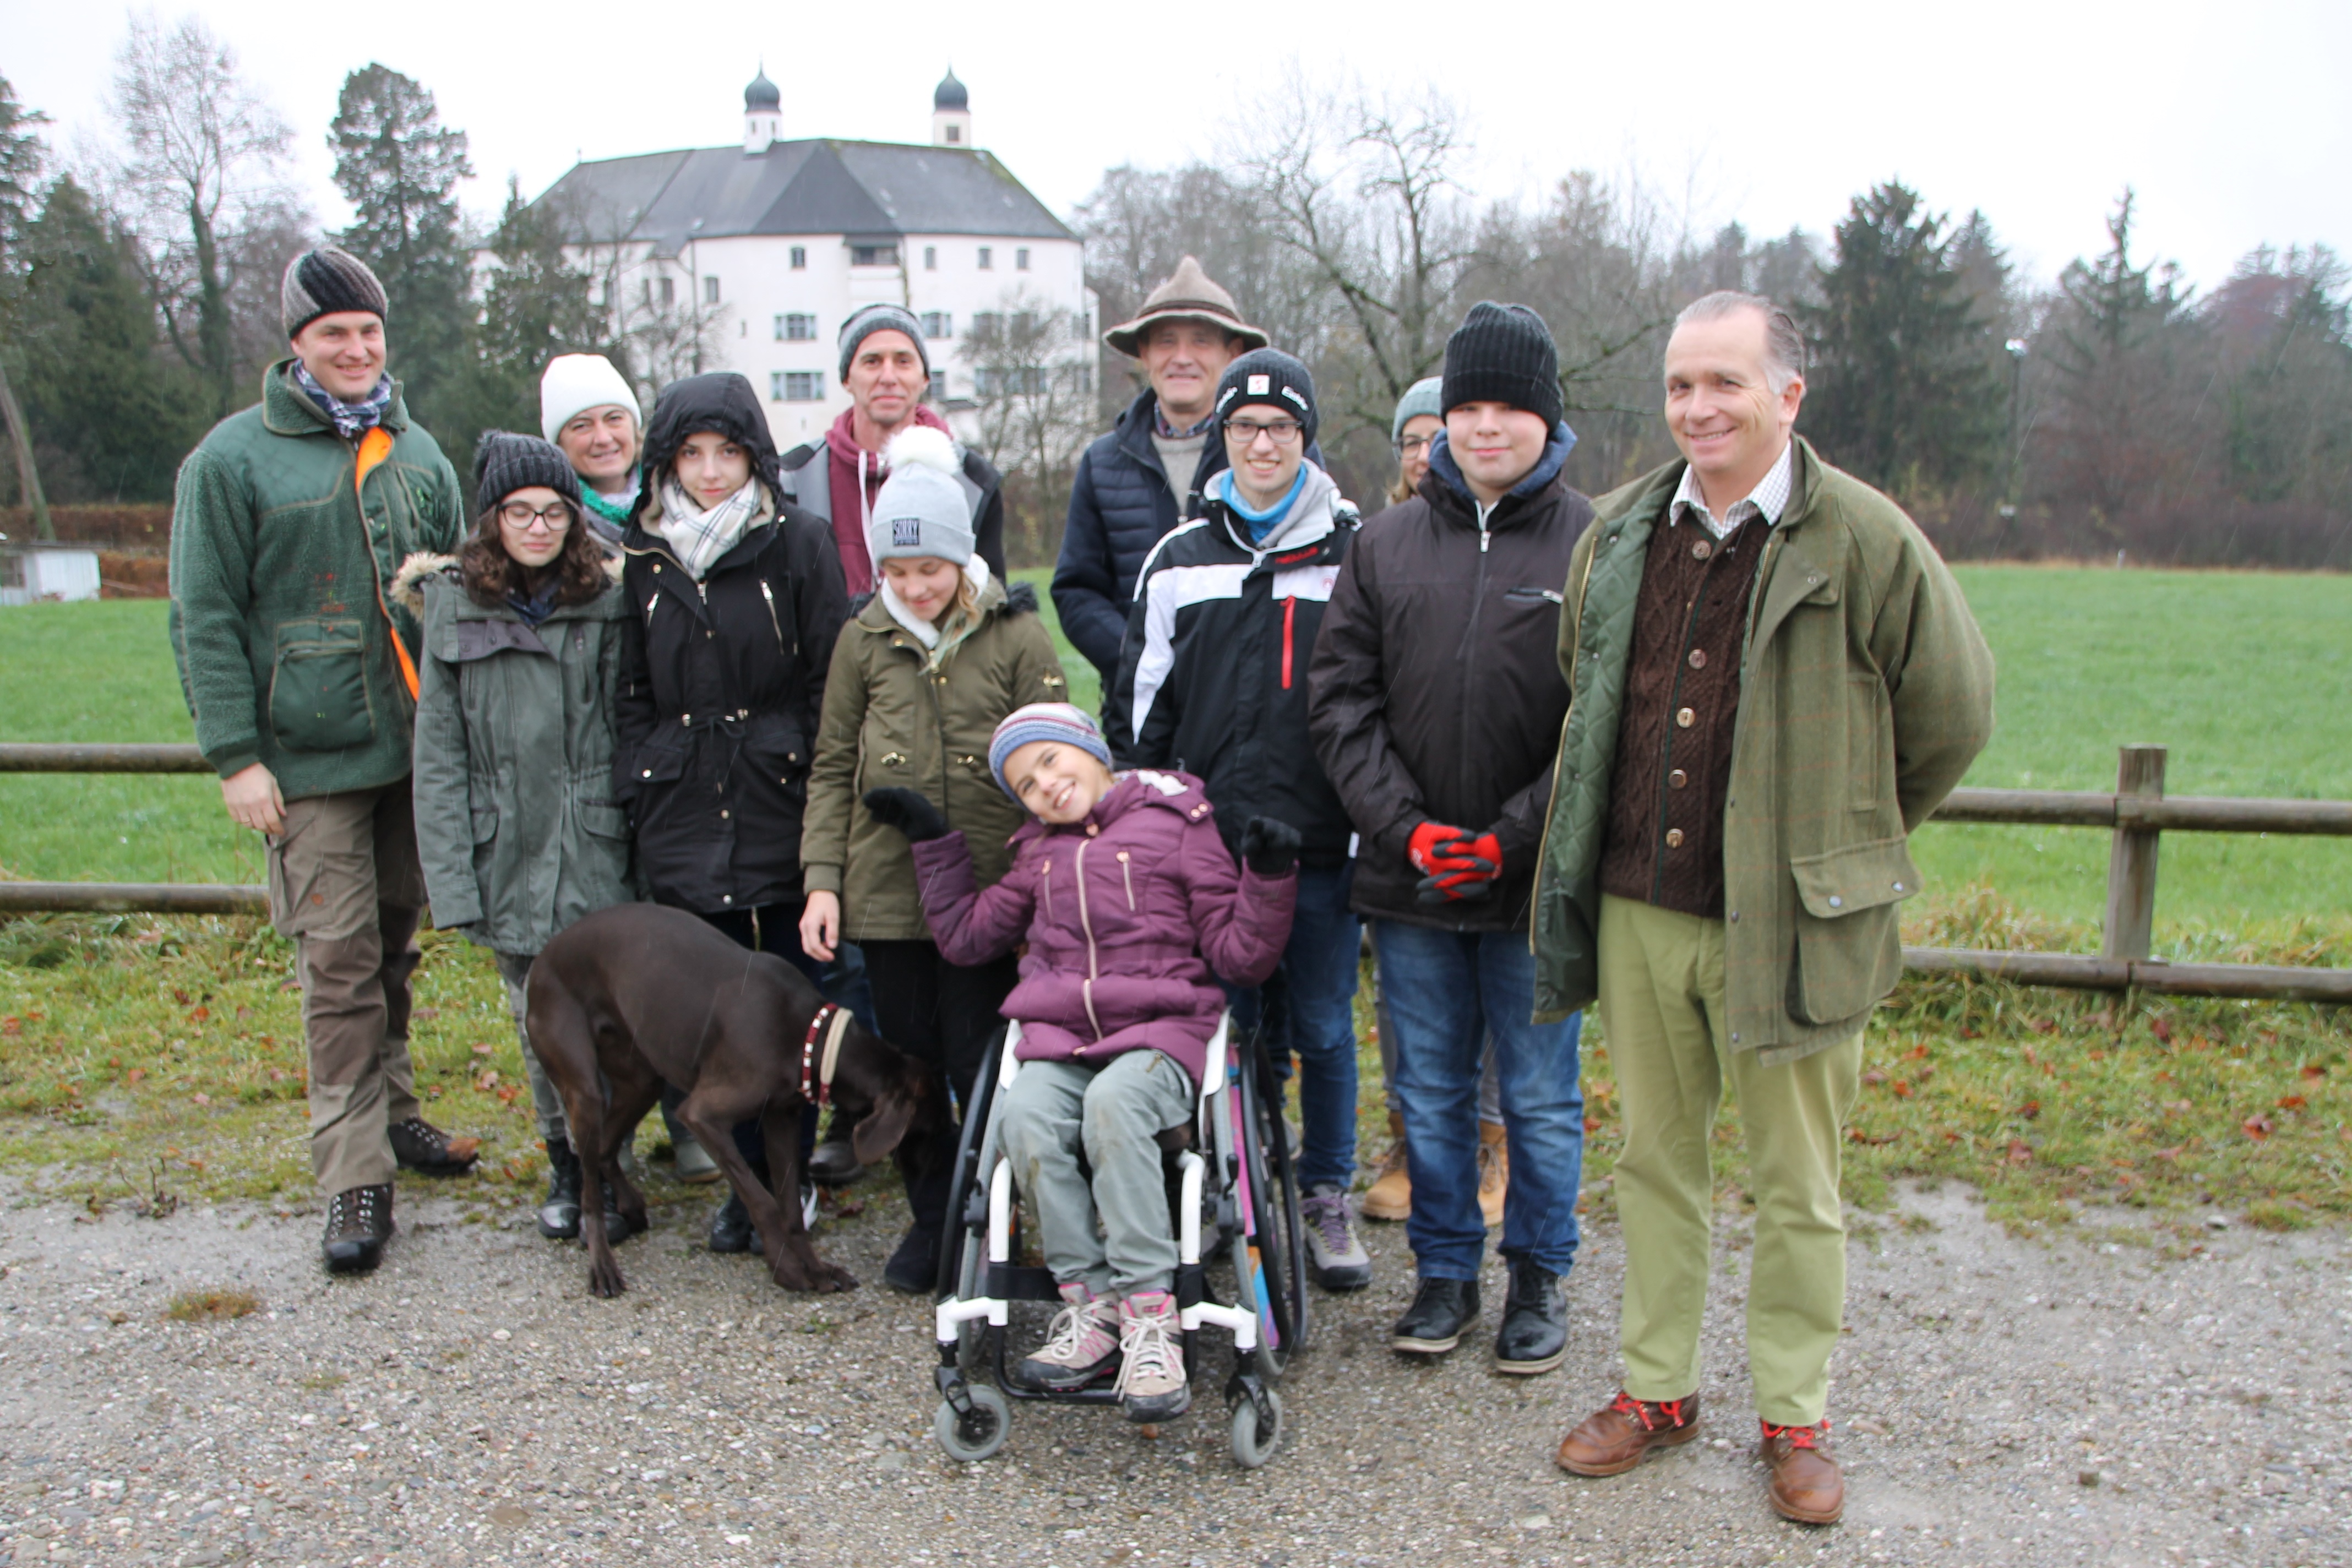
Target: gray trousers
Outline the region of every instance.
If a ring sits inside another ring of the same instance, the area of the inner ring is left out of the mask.
[[[522,1058],[532,1098],[535,1115],[544,1142],[569,1142],[563,1104],[530,1042],[526,1024],[527,1008],[526,982],[536,955],[499,952],[493,954],[517,1029]]]
[[[1402,1114],[1402,1103],[1396,1088],[1397,1047],[1385,1001],[1376,994],[1375,997],[1379,1050],[1382,1071],[1385,1107],[1391,1113]],[[1481,1122],[1499,1126],[1503,1123],[1500,1098],[1500,1082],[1493,1037],[1490,1033],[1483,1042],[1478,1098],[1478,1118]]]
[[[1171,1288],[1178,1258],[1157,1134],[1193,1115],[1195,1086],[1181,1064],[1160,1052],[1147,1048],[1128,1051],[1100,1067],[1073,1062],[1023,1062],[1007,1095],[1002,1133],[1017,1185],[1035,1205],[1045,1262],[1058,1285],[1083,1279],[1094,1293],[1117,1297]],[[1079,1167],[1081,1152],[1092,1170],[1091,1190]]]

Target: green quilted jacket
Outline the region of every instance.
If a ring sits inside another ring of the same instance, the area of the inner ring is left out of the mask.
[[[171,636],[199,748],[224,779],[257,762],[268,766],[287,799],[381,786],[408,774],[420,627],[410,612],[389,599],[397,567],[414,552],[453,552],[467,528],[467,506],[456,475],[429,434],[410,422],[397,387],[373,440],[345,441],[324,412],[291,382],[289,358],[265,373],[262,401],[219,423],[180,468],[170,544]]]
[[[1957,583],[1917,527],[1887,498],[1827,463],[1798,438],[1791,499],[1768,543],[1749,604],[1724,837],[1728,1044],[1773,1063],[1800,1058],[1854,1035],[1901,974],[1899,906],[1920,887],[1906,839],[1958,782],[1992,732],[1994,664]],[[1598,874],[1636,603],[1652,530],[1662,521],[1684,471],[1679,459],[1601,499],[1571,561],[1558,646],[1570,693],[1538,868],[1532,929],[1538,1019],[1559,1019],[1597,996]]]

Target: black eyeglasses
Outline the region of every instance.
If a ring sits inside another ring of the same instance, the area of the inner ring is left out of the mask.
[[[1254,444],[1260,434],[1270,436],[1277,447],[1286,447],[1296,441],[1302,433],[1303,426],[1296,420],[1281,419],[1265,423],[1231,418],[1226,424],[1225,432],[1228,438],[1246,447]]]
[[[568,502],[560,500],[542,508],[534,508],[527,503],[513,501],[503,503],[499,510],[502,521],[519,530],[528,530],[534,521],[544,522],[550,531],[562,531],[568,528],[572,521],[572,512]]]

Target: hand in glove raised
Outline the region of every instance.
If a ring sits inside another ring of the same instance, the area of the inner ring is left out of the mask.
[[[877,821],[898,829],[912,843],[942,837],[951,830],[945,816],[920,793],[907,787],[872,789],[862,797],[868,810]]]
[[[1297,851],[1302,841],[1300,832],[1284,822],[1258,816],[1245,823],[1240,842],[1243,858],[1250,869],[1262,877],[1277,877],[1289,873],[1296,864]]]

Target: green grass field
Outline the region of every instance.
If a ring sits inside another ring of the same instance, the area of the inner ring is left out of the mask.
[[[1846,1190],[1872,1208],[1897,1178],[1966,1180],[2013,1221],[2064,1222],[2093,1203],[2173,1213],[2177,1246],[2194,1246],[2190,1206],[2229,1205],[2273,1228],[2352,1212],[2352,1029],[2335,1009],[2097,996],[1943,980],[1907,982],[1874,1026],[1865,1087],[1851,1127]],[[159,1192],[305,1201],[302,1030],[289,946],[257,921],[56,918],[0,921],[0,1166],[39,1191],[101,1203],[150,1201]],[[2352,578],[1975,567],[1959,574],[2001,665],[2000,727],[1971,782],[2020,787],[2097,788],[2110,784],[2118,743],[2168,743],[2174,792],[2352,798],[2352,754],[2341,719],[2352,696]],[[0,776],[0,877],[75,879],[260,881],[259,846],[226,824],[209,778]],[[0,740],[154,742],[189,739],[158,602],[0,609]],[[2169,836],[2164,849],[2158,943],[2169,950],[2251,961],[2352,966],[2352,842]],[[2103,901],[2106,837],[2095,832],[1948,826],[1923,833],[1919,857],[1931,882],[1910,923],[1913,939],[1951,945],[2088,949]],[[414,1041],[419,1082],[436,1122],[487,1137],[485,1201],[516,1202],[541,1173],[517,1045],[487,958],[460,940],[427,933]],[[1617,1113],[1605,1040],[1588,1026],[1589,1201],[1605,1210]],[[1378,1076],[1366,1009],[1360,1109],[1367,1158],[1381,1136]],[[1726,1194],[1745,1182],[1734,1113],[1715,1140]],[[1065,647],[1075,701],[1097,703],[1094,672]],[[687,1201],[686,1190],[657,1181],[656,1201]]]
[[[2175,793],[2352,798],[2352,577],[2104,571],[1993,566],[1959,571],[2000,667],[1998,729],[1969,783],[2063,790],[2111,787],[2120,743],[2154,741],[2171,747],[2168,785]],[[0,874],[32,879],[259,881],[258,845],[226,822],[214,783],[200,777],[0,775]],[[0,741],[184,741],[192,736],[170,657],[161,601],[120,601],[0,610]],[[2352,911],[2352,840],[2173,835],[2164,842],[2158,910],[2160,941],[2192,943],[2289,929],[2297,917]],[[2093,830],[1957,826],[1928,828],[1917,847],[1932,904],[1982,884],[2021,909],[2060,922],[2096,922],[2104,902],[2107,836]],[[1064,644],[1074,700],[1093,710],[1100,699],[1094,670]],[[1046,600],[1044,570],[1022,573]]]

